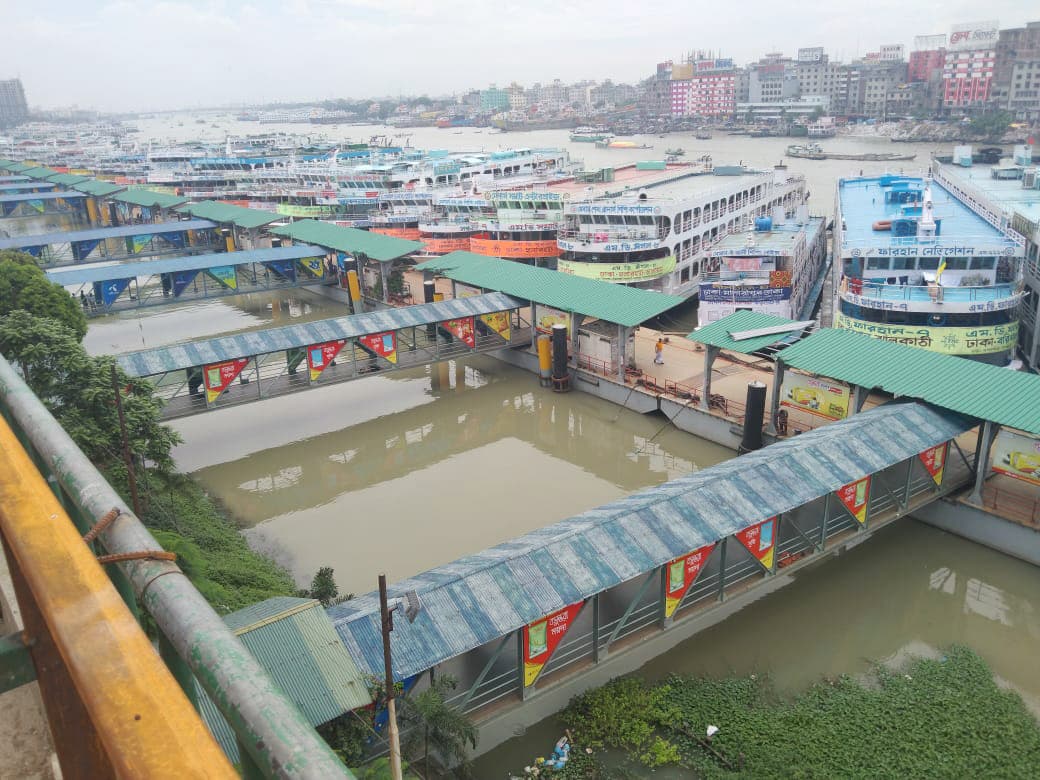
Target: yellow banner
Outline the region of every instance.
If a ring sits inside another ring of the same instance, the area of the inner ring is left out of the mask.
[[[834,326],[851,330],[885,340],[919,347],[944,354],[977,355],[1008,351],[1014,347],[1018,338],[1018,322],[972,327],[937,327],[902,325],[868,322],[837,313]]]
[[[634,282],[651,280],[672,272],[676,266],[676,260],[673,255],[659,259],[636,263],[589,263],[564,260],[559,260],[557,266],[559,272],[602,281],[615,282]]]
[[[991,461],[993,471],[1040,486],[1040,439],[1006,430],[1001,430],[994,445]]]
[[[850,397],[850,391],[848,386],[831,380],[818,378],[787,371],[784,375],[781,391],[781,405],[795,408],[813,415],[832,420],[843,419],[848,416]]]

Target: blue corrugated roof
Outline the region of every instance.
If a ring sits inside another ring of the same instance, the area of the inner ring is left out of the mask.
[[[58,186],[50,182],[28,181],[22,182],[4,182],[0,183],[0,191],[7,193],[28,190],[40,191],[53,190]]]
[[[18,202],[36,200],[73,199],[82,199],[87,197],[85,194],[71,191],[61,191],[59,192],[42,192],[30,193],[8,194],[0,195],[0,202]]]
[[[900,462],[968,430],[973,424],[961,416],[919,403],[891,403],[621,499],[393,585],[390,596],[400,596],[413,589],[419,592],[423,607],[414,623],[397,620],[392,637],[394,676],[400,680],[502,636],[552,612],[628,580],[691,551],[797,507],[859,479]],[[383,663],[378,596],[372,592],[327,611],[346,647],[364,671],[380,675]]]
[[[400,308],[387,309],[360,314],[268,329],[124,354],[117,358],[119,365],[131,376],[144,377],[239,358],[310,346],[333,340],[380,333],[401,328],[425,325],[462,317],[493,313],[523,307],[523,303],[502,293],[488,294]]]
[[[192,270],[200,270],[213,267],[316,257],[325,255],[325,249],[306,245],[293,246],[208,254],[118,263],[107,265],[92,264],[52,269],[45,272],[50,281],[63,285],[143,276]]]
[[[217,225],[209,220],[199,219],[156,223],[149,223],[44,234],[18,236],[0,239],[0,249],[15,248],[105,239],[141,235],[152,235],[189,230],[196,230],[213,228]]]

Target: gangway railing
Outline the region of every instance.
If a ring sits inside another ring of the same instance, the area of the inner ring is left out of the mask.
[[[23,549],[40,548],[42,536],[9,525],[10,514],[31,510],[32,518],[52,533],[67,517],[75,527],[63,530],[67,555],[90,553],[87,543],[68,541],[87,532],[103,517],[117,515],[97,536],[98,552],[129,558],[107,570],[131,614],[148,613],[157,628],[159,652],[169,671],[186,692],[179,705],[194,701],[194,677],[229,723],[237,738],[244,776],[307,778],[353,776],[173,562],[140,554],[163,549],[10,365],[0,355],[0,409],[8,439],[0,438],[0,458],[30,457],[57,500],[45,505],[40,495],[8,494],[5,487],[12,483],[7,463],[0,459],[0,512],[8,554],[17,561],[15,577],[20,607],[31,617],[34,604],[17,583],[20,576],[30,586],[48,635],[68,645],[68,654],[61,652],[78,696],[89,705],[78,720],[65,722],[61,710],[47,709],[53,732],[91,724],[111,761],[145,760],[136,747],[149,731],[163,749],[166,771],[129,770],[118,774],[129,777],[220,776],[220,765],[190,721],[160,706],[138,707],[126,691],[159,686],[164,677],[152,670],[145,675],[131,662],[150,663],[152,651],[143,634],[136,640],[114,630],[133,622],[128,615],[105,611],[78,611],[60,599],[71,587],[97,584],[74,575],[77,570],[61,568],[50,559],[24,556]],[[101,637],[112,636],[137,650],[88,663],[103,647]],[[43,691],[50,686],[57,656],[38,657],[36,672]],[[93,777],[113,774],[69,771],[67,777]],[[86,562],[83,570],[100,573],[96,563]],[[73,690],[58,691],[75,704]],[[169,737],[163,729],[182,722]],[[200,772],[189,770],[195,760],[201,763]],[[65,743],[55,734],[59,753]]]

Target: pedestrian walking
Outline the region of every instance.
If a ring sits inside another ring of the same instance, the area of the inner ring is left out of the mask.
[[[663,355],[664,343],[663,339],[659,338],[655,345],[655,354],[654,363],[658,365],[664,365]]]

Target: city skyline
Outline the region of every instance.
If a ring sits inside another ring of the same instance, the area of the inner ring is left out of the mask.
[[[904,44],[909,53],[915,36],[948,32],[953,24],[997,18],[1002,28],[1022,26],[1030,15],[1021,3],[997,0],[982,10],[966,1],[908,6],[885,0],[836,15],[822,2],[803,3],[796,16],[774,4],[752,2],[739,8],[712,9],[713,19],[701,25],[696,10],[677,0],[661,0],[650,13],[621,3],[574,2],[565,7],[537,0],[509,18],[483,13],[464,0],[443,0],[435,5],[406,0],[300,0],[277,4],[265,0],[243,5],[226,2],[201,3],[188,0],[141,5],[118,0],[84,8],[82,3],[50,2],[47,17],[23,6],[5,11],[8,38],[0,62],[0,78],[21,77],[30,105],[43,108],[76,106],[104,111],[160,110],[269,102],[303,102],[340,98],[357,99],[393,95],[445,95],[496,84],[591,80],[635,83],[651,74],[657,61],[677,60],[689,50],[710,49],[743,65],[775,50],[793,57],[799,47],[822,46],[834,60],[848,61],[886,44]]]

